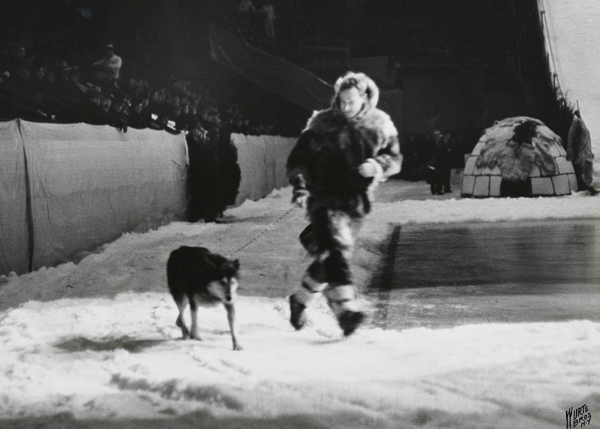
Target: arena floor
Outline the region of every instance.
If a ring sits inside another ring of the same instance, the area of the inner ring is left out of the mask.
[[[518,322],[545,322],[581,319],[600,321],[600,267],[597,263],[600,258],[600,221],[573,221],[520,222],[510,223],[433,225],[410,225],[398,227],[390,240],[387,258],[369,290],[370,297],[377,302],[377,313],[372,322],[381,327],[399,329],[414,327],[450,327],[469,323]]]

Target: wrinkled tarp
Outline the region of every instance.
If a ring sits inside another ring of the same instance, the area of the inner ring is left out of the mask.
[[[259,85],[270,89],[281,96],[309,110],[318,110],[326,108],[330,105],[333,94],[333,86],[315,76],[311,73],[280,58],[268,54],[222,28],[211,24],[210,29],[210,46],[212,59],[242,76]]]
[[[212,59],[245,78],[309,110],[320,110],[330,107],[334,92],[333,85],[326,82],[315,75],[285,60],[268,54],[250,44],[241,38],[218,26],[211,24],[210,29],[210,47]],[[378,107],[390,115],[399,133],[401,126],[401,90],[381,91]]]
[[[28,241],[22,225],[27,222],[23,207],[27,199],[24,192],[17,192],[24,180],[28,180],[31,211],[33,269],[78,259],[81,253],[113,240],[126,231],[144,231],[185,217],[187,202],[186,180],[187,170],[186,144],[183,135],[172,135],[165,132],[129,129],[125,134],[111,127],[82,124],[49,124],[20,121],[22,138],[20,151],[22,159],[24,146],[27,165],[27,176],[19,158],[19,150],[14,150],[13,172],[7,180],[8,172],[2,169],[2,188],[13,181],[19,182],[10,185],[11,191],[0,193],[2,207],[8,206],[3,197],[14,199],[10,205],[21,208],[11,221],[16,224],[15,229],[2,227],[2,249],[18,248],[23,255],[22,245]],[[1,269],[24,273],[21,260]],[[6,146],[14,137],[2,135],[2,152]],[[14,126],[6,125],[12,133],[18,129]],[[3,156],[2,166],[11,165]]]
[[[276,136],[248,136],[240,134],[231,134],[231,141],[236,146],[238,153],[238,162],[241,173],[241,181],[236,200],[237,206],[247,199],[254,200],[262,198],[269,194],[272,190],[288,186],[286,171],[287,159],[296,142],[296,138],[287,138]]]
[[[600,43],[600,33],[598,29],[598,23],[600,19],[600,11],[597,0],[565,0],[561,1],[539,0],[542,11],[546,30],[546,52],[550,55],[552,68],[551,72],[555,73],[563,93],[571,105],[577,105],[591,134],[592,142],[592,152],[596,154],[593,164],[594,185],[597,189],[600,185],[600,70],[597,59],[597,50]]]
[[[27,195],[26,174],[23,141],[19,129],[17,120],[8,122],[0,122],[0,274],[8,274],[11,270],[19,274],[27,272],[29,265],[30,238],[28,226],[27,205]]]

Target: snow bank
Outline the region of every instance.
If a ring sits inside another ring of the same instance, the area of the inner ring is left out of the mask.
[[[0,335],[2,339],[0,413],[4,419],[44,416],[66,413],[77,420],[106,420],[106,427],[116,427],[129,419],[167,418],[176,420],[189,413],[206,412],[226,422],[235,419],[248,420],[301,414],[302,427],[310,421],[329,427],[415,427],[426,421],[429,427],[556,427],[563,423],[566,408],[591,400],[587,397],[598,392],[600,368],[597,353],[600,348],[600,324],[580,320],[566,323],[470,325],[444,330],[414,329],[397,332],[377,329],[363,330],[345,341],[323,305],[311,312],[312,326],[305,331],[292,332],[283,300],[249,297],[241,299],[239,307],[243,352],[233,352],[223,308],[204,309],[200,315],[203,342],[181,341],[174,320],[177,312],[169,295],[153,293],[124,293],[112,299],[65,299],[48,303],[32,302],[3,314]]]

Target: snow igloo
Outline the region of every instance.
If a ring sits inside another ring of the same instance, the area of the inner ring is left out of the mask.
[[[487,128],[466,161],[462,179],[461,196],[478,198],[493,197],[519,197],[556,196],[568,195],[577,190],[577,181],[572,163],[566,159],[566,153],[562,144],[562,139],[537,119],[522,116],[504,119]]]

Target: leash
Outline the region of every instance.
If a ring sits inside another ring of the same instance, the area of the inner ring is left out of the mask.
[[[291,208],[279,217],[272,222],[257,235],[244,244],[240,247],[227,255],[228,258],[244,249],[249,246],[257,240],[271,229],[293,211],[298,207],[292,206]]]

